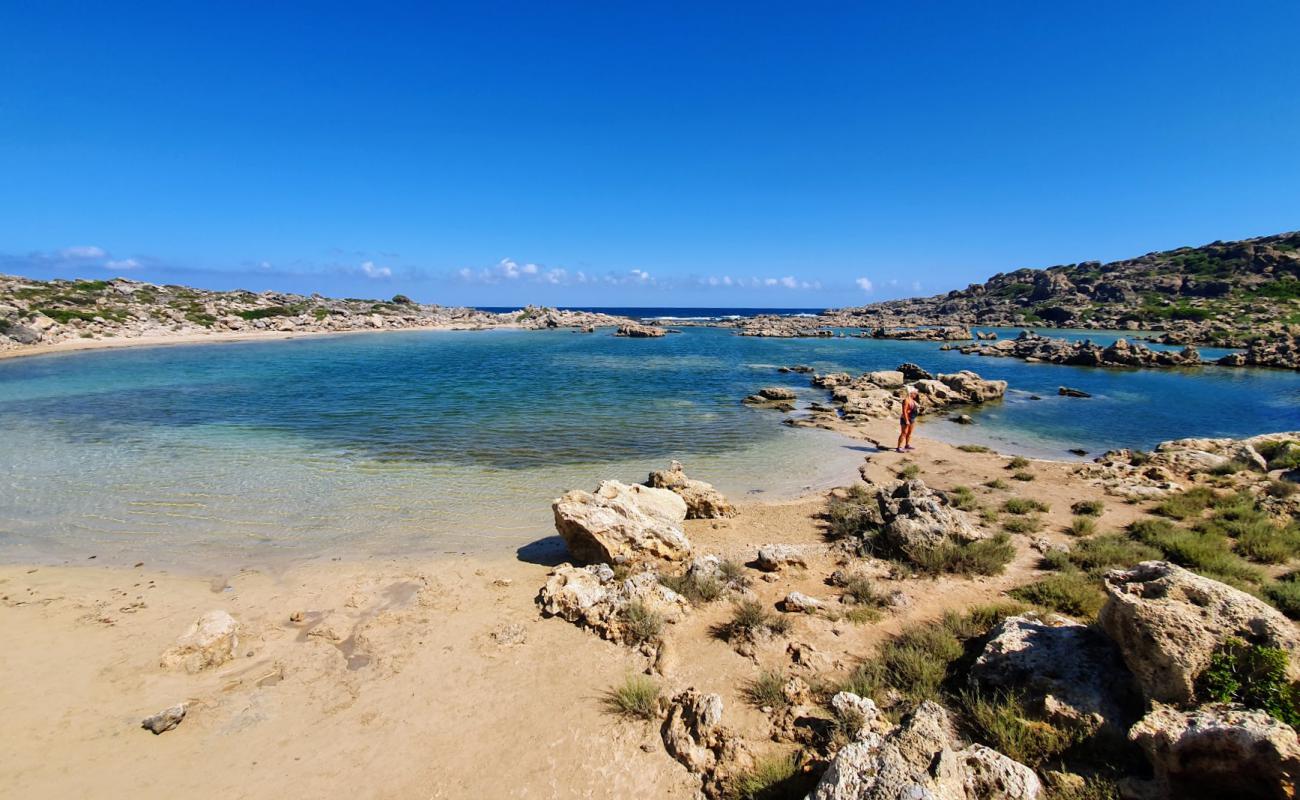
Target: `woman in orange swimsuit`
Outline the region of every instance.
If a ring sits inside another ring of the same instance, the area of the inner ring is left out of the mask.
[[[918,391],[914,388],[904,387],[901,392],[902,404],[900,419],[900,433],[895,451],[901,453],[915,450],[910,443],[916,418],[919,414]]]

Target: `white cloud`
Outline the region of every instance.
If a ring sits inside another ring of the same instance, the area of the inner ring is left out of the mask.
[[[537,265],[532,263],[527,263],[520,270],[523,274],[530,275],[534,275],[538,273],[539,269]]]
[[[103,258],[108,255],[107,251],[100,247],[94,246],[76,246],[65,248],[58,252],[60,256],[66,259],[94,259]]]
[[[392,271],[390,268],[376,265],[371,261],[367,261],[362,263],[360,268],[362,273],[370,278],[379,279],[391,277]]]
[[[855,283],[863,292],[871,292],[875,288],[872,282],[869,278],[861,277],[856,279]]]
[[[649,273],[639,269],[632,269],[629,274],[632,281],[639,283],[644,283],[651,282],[652,279]]]
[[[913,291],[921,291],[922,286],[920,281],[912,281],[911,287]]]
[[[780,282],[783,287],[792,289],[794,288],[798,288],[799,282],[792,276],[782,277]]]
[[[118,260],[110,260],[105,263],[104,268],[110,270],[118,270],[129,271],[141,268],[140,262],[132,258],[127,258]]]

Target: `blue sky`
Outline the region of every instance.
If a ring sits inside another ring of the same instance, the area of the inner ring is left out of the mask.
[[[159,282],[372,296],[403,292],[425,302],[831,307],[947,290],[1007,269],[1132,256],[1151,250],[1300,229],[1300,4],[1294,2],[858,3],[67,3],[0,4],[0,271],[50,278],[122,275]]]

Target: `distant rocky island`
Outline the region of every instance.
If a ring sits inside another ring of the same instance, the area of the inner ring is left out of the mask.
[[[530,306],[516,312],[494,313],[472,308],[419,304],[400,294],[388,300],[360,299],[330,299],[317,294],[308,296],[276,292],[214,291],[174,285],[157,285],[125,279],[42,281],[0,274],[0,351],[84,339],[153,339],[210,334],[340,332],[366,330],[434,328],[465,329],[516,327],[530,329],[573,328],[590,332],[597,327],[629,324],[629,319],[604,314]]]

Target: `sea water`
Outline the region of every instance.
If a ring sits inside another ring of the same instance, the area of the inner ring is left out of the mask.
[[[74,353],[0,361],[0,558],[8,560],[99,559],[184,565],[255,564],[281,559],[477,551],[512,552],[551,535],[550,500],[568,488],[592,488],[603,478],[637,481],[674,458],[736,499],[784,498],[849,480],[870,446],[831,433],[789,428],[780,412],[745,407],[739,399],[768,384],[796,388],[801,405],[827,397],[802,375],[778,373],[778,366],[803,363],[824,371],[890,369],[907,360],[939,373],[967,369],[1010,382],[1006,400],[971,410],[975,426],[923,419],[922,435],[993,445],[1008,452],[1067,459],[1071,448],[1149,447],[1162,440],[1187,436],[1239,436],[1300,427],[1300,372],[1222,368],[1127,370],[1070,367],[942,352],[935,343],[860,339],[775,339],[742,337],[727,329],[689,328],[658,340],[566,331],[398,332]],[[1057,396],[1061,384],[1091,392],[1090,400]]]

